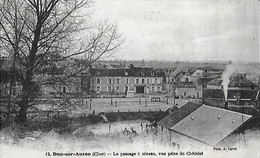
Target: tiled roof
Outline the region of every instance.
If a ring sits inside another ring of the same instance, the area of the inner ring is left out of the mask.
[[[119,77],[128,77],[126,76],[133,77],[163,77],[164,75],[164,73],[162,71],[153,69],[154,68],[149,68],[133,67],[134,68],[124,69],[91,69],[90,72],[92,76],[102,76]]]
[[[172,77],[176,77],[178,74],[183,73],[189,73],[187,72],[193,73],[195,71],[194,68],[186,66],[187,65],[182,65],[178,66],[169,76]]]
[[[224,91],[221,89],[204,89],[203,92],[203,98],[224,98]]]
[[[180,133],[188,136],[194,139],[205,143],[212,146],[216,145],[233,132],[251,117],[251,115],[248,115],[223,109],[214,107],[206,106],[204,105],[199,108],[190,114],[171,128],[173,130]]]
[[[216,85],[220,86],[222,84],[223,80],[217,79],[216,78],[211,80],[206,84],[209,85]]]
[[[206,75],[205,71],[203,70],[197,70],[190,76],[195,77],[205,77]]]
[[[174,111],[169,115],[164,118],[158,122],[158,124],[163,126],[167,128],[171,128],[172,127],[183,119],[191,113],[197,109],[202,106],[202,104],[192,103],[193,102],[189,102],[187,103],[178,109]]]
[[[228,87],[242,87],[251,88],[252,86],[256,86],[254,83],[247,79],[246,78],[244,75],[238,74],[234,76],[231,80]]]
[[[179,88],[195,88],[194,84],[192,83],[194,82],[175,82],[177,83],[173,83],[174,87]]]
[[[236,97],[237,93],[240,93],[240,98],[243,99],[253,99],[251,100],[255,99],[255,98],[257,94],[257,90],[228,90],[228,99],[235,99],[235,95]],[[203,92],[203,98],[223,98],[224,100],[224,91],[221,89],[204,89]]]
[[[198,85],[203,85],[212,80],[212,78],[198,78]]]
[[[256,98],[257,92],[257,90],[229,90],[228,93],[228,99],[235,99],[238,92],[239,94],[240,92],[240,98],[243,99],[252,99],[252,100]]]

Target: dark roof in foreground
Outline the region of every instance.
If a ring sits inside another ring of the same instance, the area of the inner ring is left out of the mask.
[[[216,145],[233,132],[249,119],[253,116],[249,115],[248,115],[232,111],[214,107],[204,105],[199,108],[186,117],[174,126],[171,129],[194,139],[205,143],[209,145],[214,146]]]
[[[191,113],[195,111],[197,109],[202,106],[202,104],[192,103],[193,102],[189,102],[187,103],[180,108],[174,111],[169,115],[164,118],[158,122],[158,124],[163,126],[167,128],[171,128],[172,127],[183,119]]]

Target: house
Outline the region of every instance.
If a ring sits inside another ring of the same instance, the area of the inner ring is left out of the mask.
[[[171,132],[170,128],[172,127],[197,109],[203,105],[190,102],[189,102],[187,103],[179,108],[179,109],[174,111],[169,115],[164,118],[157,123],[157,140],[158,140],[160,144],[166,144],[174,147],[176,146],[180,146],[180,144],[175,143],[175,144],[170,142],[172,142]]]
[[[247,106],[251,106],[253,107],[254,102],[258,100],[259,95],[259,91],[257,90],[234,90],[230,89],[232,90],[228,90],[227,99],[226,101],[228,105],[226,105],[226,106],[230,107],[235,106],[241,106],[239,107]],[[223,89],[204,89],[203,92],[203,103],[214,106],[216,106],[224,108],[225,107],[225,100],[224,93]]]
[[[181,65],[179,66],[171,73],[170,74],[168,77],[168,79],[169,83],[174,82],[190,82],[192,78],[191,76],[190,78],[191,73],[194,71],[193,68],[187,67],[189,66]]]
[[[238,73],[239,74],[235,74],[230,81],[229,86],[228,84],[228,89],[237,90],[252,90],[260,88],[255,84],[246,78],[246,74],[242,74]]]
[[[128,92],[134,92],[136,96],[137,95],[141,95],[156,94],[161,93],[162,91],[164,79],[164,74],[161,70],[156,70],[152,68],[134,67],[135,66],[131,64],[129,68],[119,69],[95,69],[91,68],[90,71],[91,78],[91,82],[90,86],[93,91],[98,95],[127,95]]]
[[[202,98],[202,90],[197,90],[194,84],[192,83],[194,82],[175,82],[177,83],[173,83],[174,90],[175,94],[175,98]]]
[[[220,146],[222,147],[234,142],[239,141],[237,140],[231,139],[232,134],[239,131],[252,116],[250,115],[240,113],[210,106],[191,103],[188,103],[179,109],[175,111],[158,122],[158,127],[157,136],[159,141],[163,144],[179,148],[185,148],[189,147],[198,149],[204,147],[215,147]]]
[[[197,69],[191,76],[191,77],[196,78],[205,78],[207,74],[204,70]]]

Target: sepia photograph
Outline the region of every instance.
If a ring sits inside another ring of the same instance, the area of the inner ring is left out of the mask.
[[[243,158],[260,158],[260,43],[259,39],[260,31],[260,0],[0,0],[0,158],[46,158],[50,157],[61,158],[65,157],[76,158],[84,157],[115,158],[210,158],[222,158],[226,157]]]

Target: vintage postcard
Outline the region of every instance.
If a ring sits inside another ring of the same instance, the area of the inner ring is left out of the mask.
[[[161,158],[209,158],[240,157],[260,158],[260,93],[259,12],[260,0],[68,0],[1,0],[0,5],[0,119],[0,158],[49,158],[53,157],[58,158],[66,157],[75,158],[85,157],[122,158]]]

